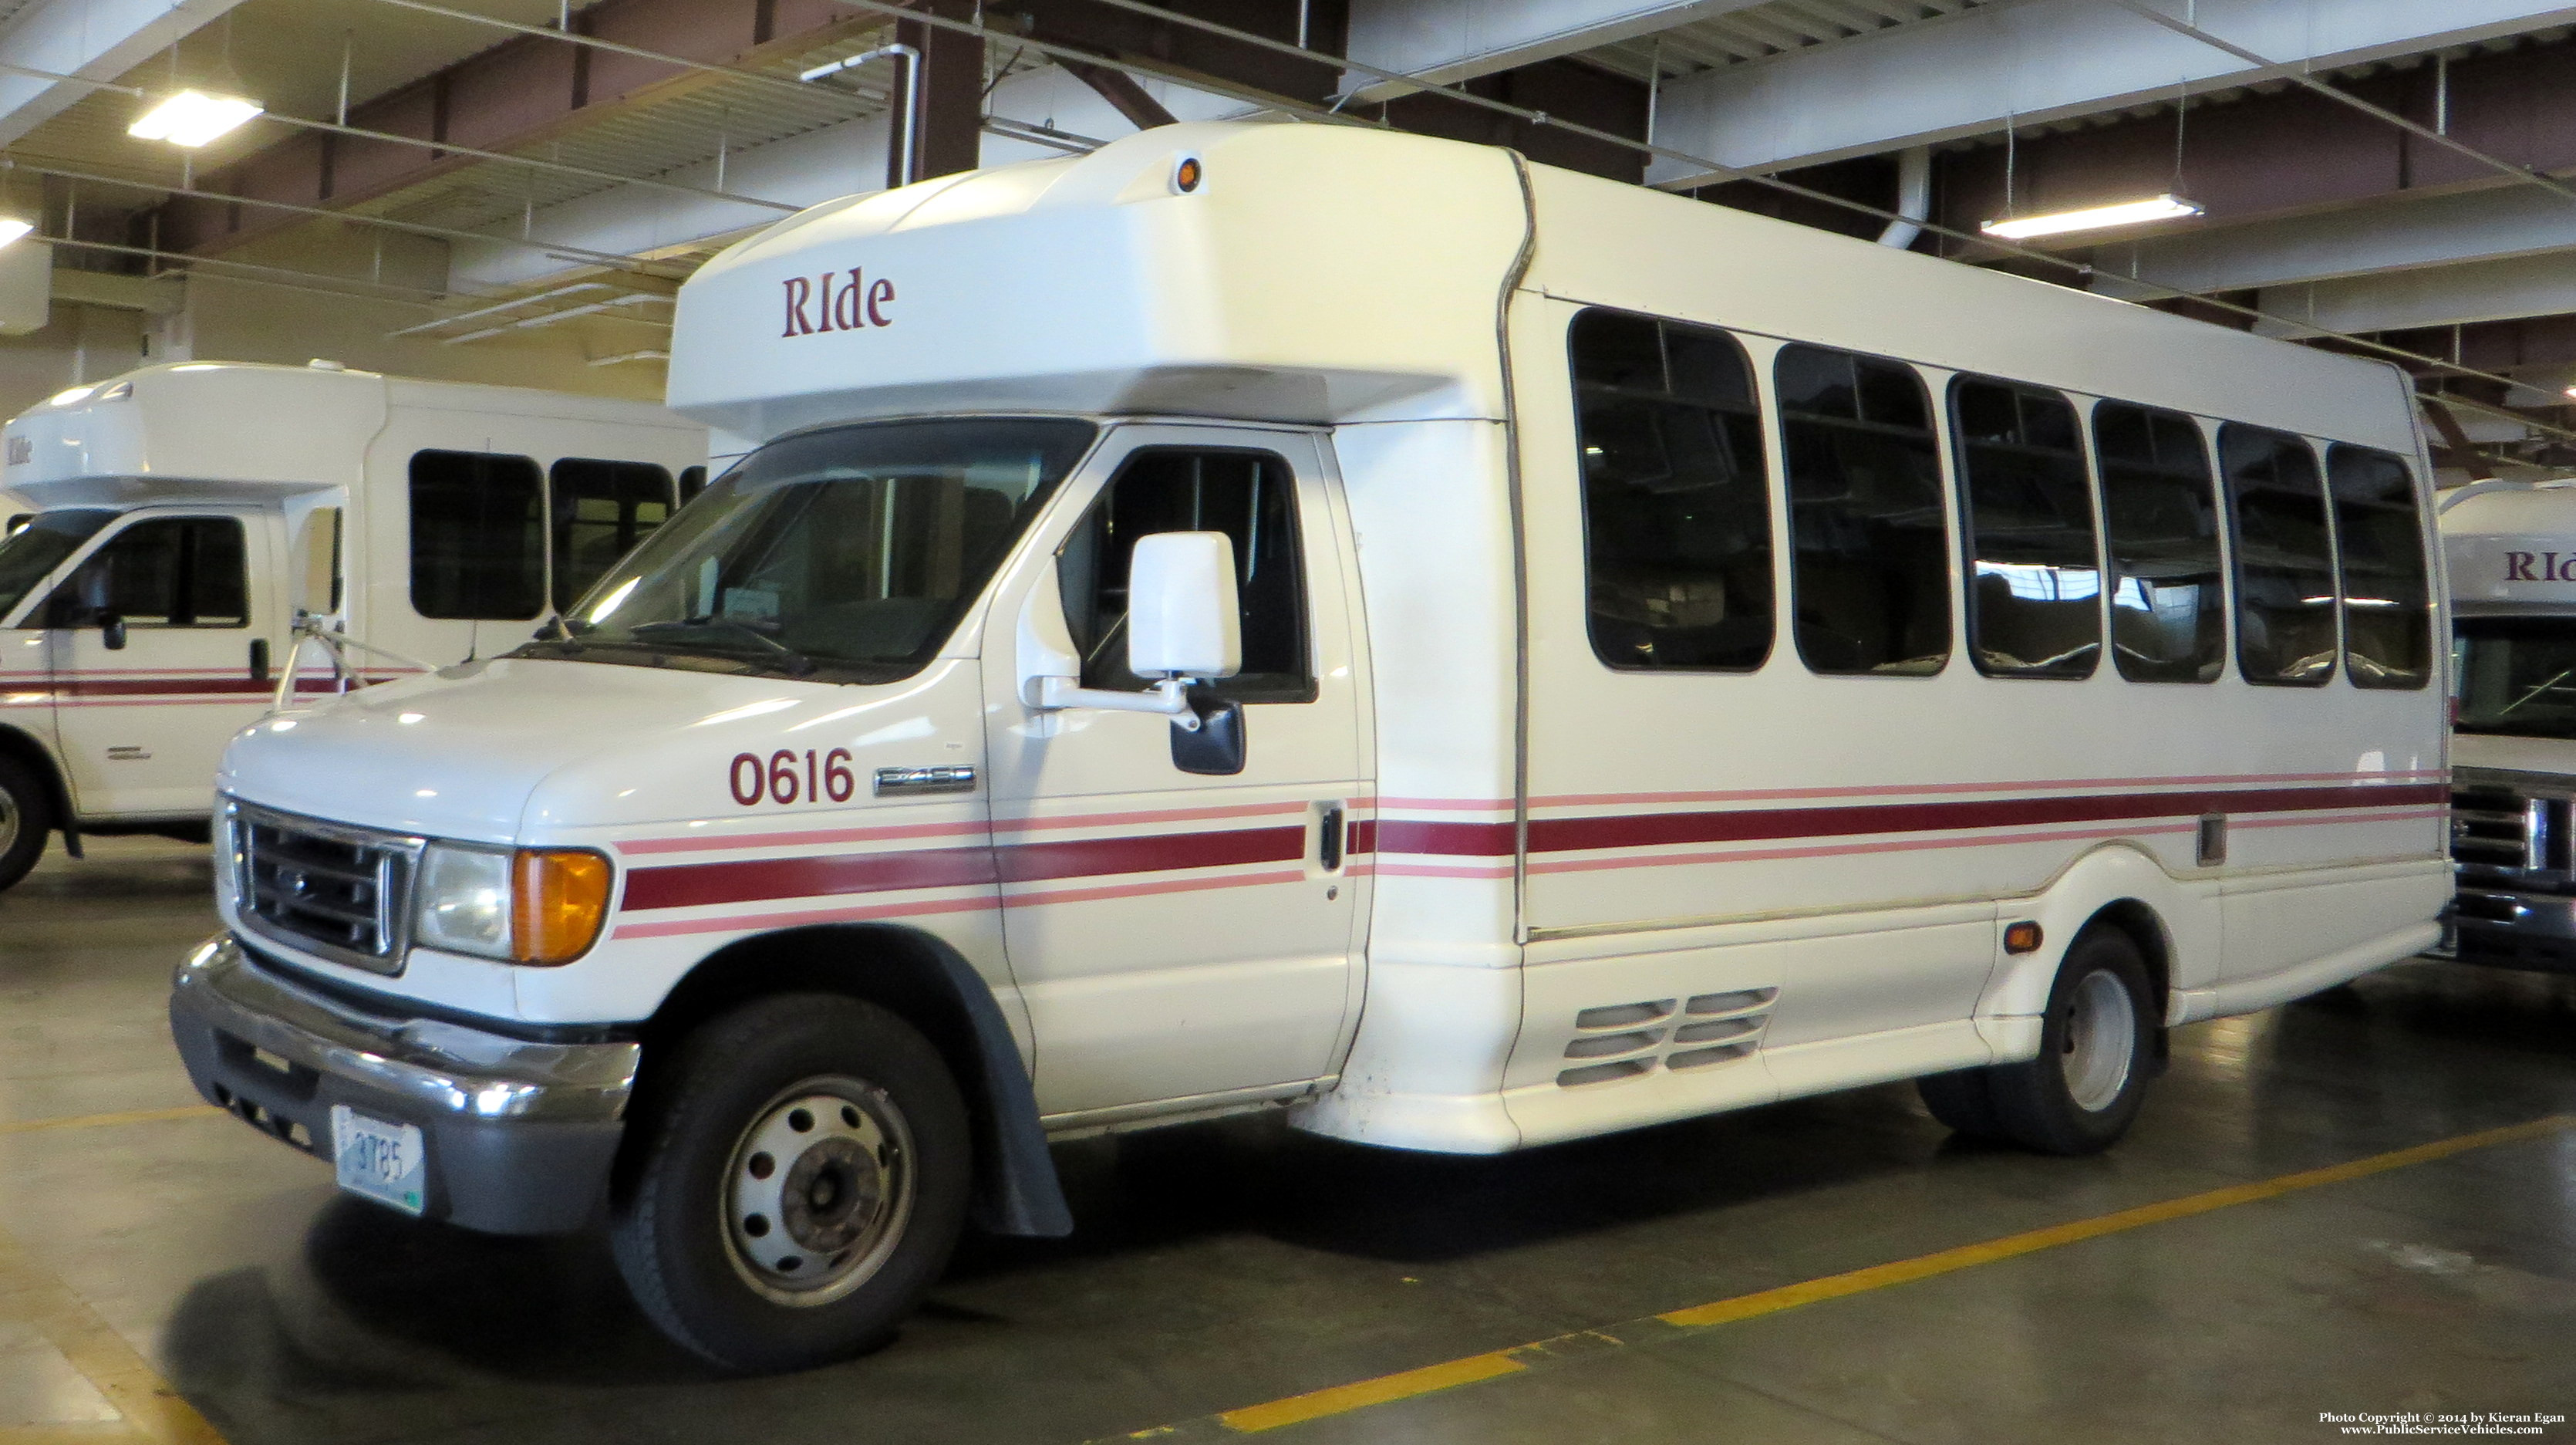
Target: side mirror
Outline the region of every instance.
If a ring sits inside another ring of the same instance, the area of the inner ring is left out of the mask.
[[[103,644],[107,650],[124,650],[128,641],[127,624],[122,616],[109,612],[94,618],[101,631]]]
[[[1138,676],[1232,677],[1241,665],[1240,615],[1231,538],[1223,532],[1163,532],[1138,538],[1131,554],[1128,595],[1128,668]]]

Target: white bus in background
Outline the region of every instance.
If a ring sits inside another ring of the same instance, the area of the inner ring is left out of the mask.
[[[655,405],[510,388],[404,379],[343,369],[186,361],[72,388],[9,422],[1,435],[0,494],[15,498],[0,545],[0,888],[18,881],[57,831],[77,856],[82,833],[163,831],[203,837],[224,742],[269,707],[301,615],[387,651],[350,657],[372,679],[414,669],[393,657],[445,664],[514,647],[670,515],[684,485],[703,484],[707,431]],[[335,686],[328,658],[306,655],[302,687]]]
[[[2455,954],[2461,961],[2554,971],[2576,971],[2576,817],[2570,814],[2576,791],[2576,479],[2535,482],[2480,481],[2442,496],[2440,520],[2454,610],[2453,852],[2459,887],[2452,914]]]
[[[217,937],[175,978],[173,1032],[205,1097],[334,1164],[342,1186],[402,1210],[502,1233],[607,1226],[636,1297],[683,1344],[732,1368],[792,1368],[881,1342],[935,1278],[969,1210],[1008,1233],[1070,1229],[1047,1141],[1271,1108],[1319,1134],[1402,1149],[1494,1153],[1909,1077],[1952,1127],[2068,1154],[2106,1147],[2132,1122],[2170,1026],[2270,1007],[2418,952],[2450,893],[2424,457],[2400,371],[1437,140],[1346,127],[1162,126],[1097,150],[822,206],[726,251],[681,290],[669,395],[680,411],[765,443],[566,613],[567,629],[480,669],[331,698],[246,732],[226,754]]]

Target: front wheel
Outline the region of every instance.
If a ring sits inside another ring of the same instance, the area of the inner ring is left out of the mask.
[[[2153,1066],[2157,1030],[2161,1024],[2144,961],[2133,939],[2116,928],[2094,928],[2079,937],[2063,958],[2047,1004],[2038,1058],[1979,1071],[1995,1134],[2041,1152],[2068,1155],[2096,1153],[2120,1139],[2136,1118]]]
[[[15,885],[33,868],[45,850],[48,832],[56,825],[51,795],[39,775],[15,758],[0,755],[0,891]]]
[[[903,1019],[872,1004],[836,996],[794,995],[747,1004],[691,1034],[640,1118],[612,1208],[612,1244],[622,1273],[643,1310],[675,1341],[721,1367],[747,1373],[806,1368],[864,1352],[886,1342],[943,1270],[966,1216],[972,1143],[963,1102],[939,1054]]]

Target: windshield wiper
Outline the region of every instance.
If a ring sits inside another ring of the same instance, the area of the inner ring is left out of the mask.
[[[654,621],[635,625],[627,629],[630,635],[640,639],[652,634],[689,630],[719,632],[747,639],[768,653],[781,659],[791,674],[800,676],[814,671],[818,665],[804,654],[779,642],[752,626],[738,620],[710,615],[702,615],[685,619]]]

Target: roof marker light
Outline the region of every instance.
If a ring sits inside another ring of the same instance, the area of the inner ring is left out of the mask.
[[[1187,194],[1195,192],[1204,181],[1204,166],[1201,158],[1195,155],[1183,155],[1176,164],[1172,176],[1172,186],[1176,193]]]
[[[2003,239],[2018,240],[2203,215],[2203,206],[2170,193],[2146,199],[2035,216],[1989,221],[1980,226],[1983,234]]]
[[[186,148],[200,147],[222,137],[265,111],[261,103],[238,97],[211,95],[191,89],[168,97],[130,125],[127,134],[140,139],[164,141]]]

